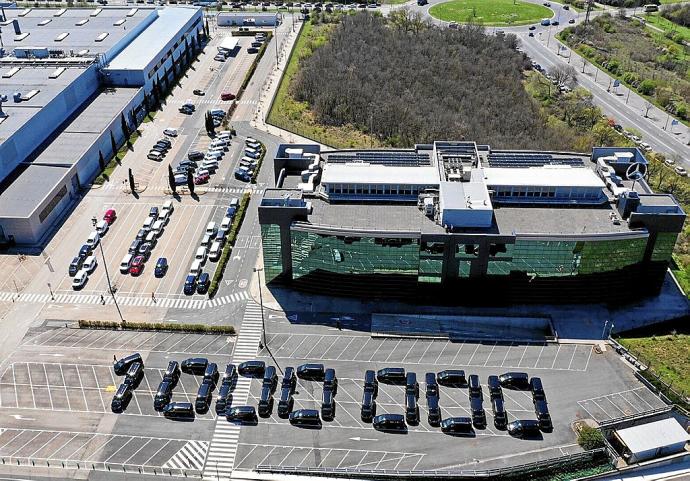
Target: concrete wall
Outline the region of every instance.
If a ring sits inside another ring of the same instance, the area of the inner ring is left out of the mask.
[[[217,21],[219,26],[275,26],[280,23],[279,14],[251,12],[230,12],[228,13],[221,13],[217,15]]]

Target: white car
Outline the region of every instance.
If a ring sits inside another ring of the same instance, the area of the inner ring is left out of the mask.
[[[652,150],[651,146],[648,143],[644,142],[640,142],[639,146],[645,151],[648,152]]]
[[[73,290],[78,290],[84,287],[84,286],[88,280],[88,272],[84,269],[80,269],[77,273],[73,279],[72,286]]]
[[[203,246],[200,246],[197,250],[195,256],[195,260],[196,260],[200,261],[201,265],[204,265],[206,261],[207,257],[207,248]]]
[[[676,166],[675,169],[676,173],[681,176],[687,176],[687,170],[680,166]]]
[[[119,268],[121,273],[126,274],[129,272],[129,269],[133,259],[133,255],[131,254],[126,254],[123,258],[120,264]]]
[[[178,130],[175,128],[169,127],[165,129],[164,128],[163,133],[167,136],[176,137],[178,134]]]
[[[208,223],[206,228],[205,233],[211,236],[211,237],[215,237],[215,236],[217,232],[217,227],[215,222],[212,221]]]
[[[220,257],[222,253],[222,246],[220,241],[214,241],[210,248],[209,255],[209,259],[214,262],[218,260]]]
[[[663,161],[667,164],[665,165],[673,166],[675,164],[675,160],[673,159],[668,158]]]
[[[92,256],[87,257],[82,266],[82,269],[86,271],[90,274],[94,271],[97,265],[97,261],[95,255],[90,255]]]
[[[98,232],[99,231],[92,231],[88,237],[85,243],[93,248],[97,246],[100,240],[100,236]]]
[[[108,231],[109,227],[108,221],[102,220],[98,222],[96,226],[96,230],[101,237]]]
[[[232,218],[230,217],[224,217],[222,221],[221,222],[220,227],[219,229],[226,232],[230,230],[232,223]]]
[[[257,142],[247,142],[246,145],[248,147],[256,150],[260,150],[261,144]]]
[[[258,140],[254,139],[256,138],[249,137],[247,139],[246,137],[245,144],[255,143],[258,143]]]

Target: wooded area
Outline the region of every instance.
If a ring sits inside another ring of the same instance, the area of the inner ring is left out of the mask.
[[[661,9],[661,15],[671,21],[681,26],[690,27],[690,4],[675,4],[669,5]]]
[[[352,125],[359,130],[373,134],[382,144],[399,147],[442,139],[457,140],[466,139],[489,144],[496,148],[558,149],[570,147],[565,140],[548,128],[544,117],[522,85],[523,70],[530,63],[516,48],[515,36],[486,35],[481,27],[469,25],[456,30],[433,28],[411,12],[401,12],[388,19],[367,13],[343,17],[341,22],[329,35],[328,41],[302,60],[290,89],[292,94],[298,101],[306,101],[319,122],[328,125]]]

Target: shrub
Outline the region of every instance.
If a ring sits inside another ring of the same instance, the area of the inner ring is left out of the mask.
[[[233,326],[225,326],[198,324],[185,324],[161,322],[154,323],[150,322],[128,322],[89,320],[78,320],[79,328],[90,329],[105,329],[122,330],[145,331],[166,331],[192,333],[213,334],[222,334],[235,335],[235,330]]]
[[[650,79],[646,79],[640,83],[639,87],[638,87],[640,92],[644,95],[651,95],[654,91],[656,87],[656,83],[652,80]]]
[[[687,104],[683,102],[676,104],[675,109],[676,114],[683,119],[687,119],[688,117],[688,104]]]
[[[598,429],[585,425],[583,425],[578,435],[577,442],[583,449],[588,450],[592,450],[606,446],[605,445],[604,436]]]

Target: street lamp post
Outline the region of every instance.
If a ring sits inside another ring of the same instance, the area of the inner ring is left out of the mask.
[[[124,322],[124,319],[121,313],[119,306],[115,297],[108,271],[107,264],[103,248],[103,242],[100,240],[99,245],[101,253],[105,272],[109,290],[120,318],[121,322]],[[92,219],[92,223],[94,226],[97,224],[97,220],[95,216]]]
[[[262,324],[262,333],[263,345],[267,347],[266,334],[265,323],[264,310],[262,292],[262,288],[261,277],[260,273],[265,269],[262,268],[254,268],[253,270],[257,273],[259,286],[259,292],[260,304]]]
[[[47,285],[49,289],[51,297],[51,300],[54,300],[54,294],[52,290],[52,287],[50,282],[48,282]]]

